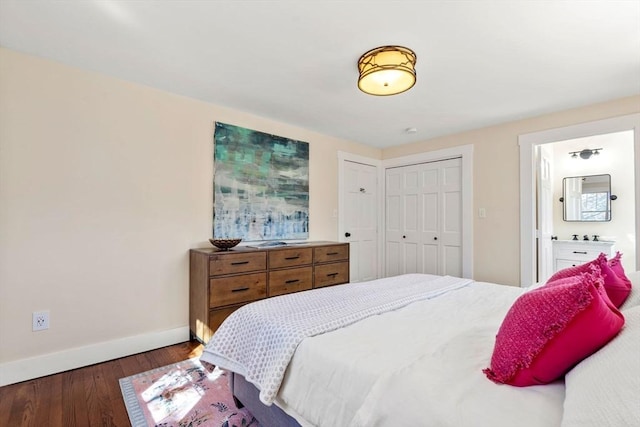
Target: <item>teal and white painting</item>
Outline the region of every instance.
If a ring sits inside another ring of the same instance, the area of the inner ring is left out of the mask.
[[[273,135],[228,124],[216,122],[214,136],[214,182],[213,237],[218,238],[241,238],[245,241],[290,240],[308,239],[309,227],[309,149],[308,143]]]

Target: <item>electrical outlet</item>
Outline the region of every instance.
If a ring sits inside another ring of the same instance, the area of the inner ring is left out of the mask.
[[[50,320],[49,318],[50,314],[49,309],[45,311],[33,312],[32,323],[32,330],[37,331],[49,329],[50,324]]]

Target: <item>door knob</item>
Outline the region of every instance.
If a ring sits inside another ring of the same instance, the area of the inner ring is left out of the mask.
[[[405,239],[406,237],[406,235],[403,235],[402,238]]]
[[[434,237],[434,240],[438,240],[438,237]]]
[[[351,235],[351,233],[347,232],[345,232],[345,237],[350,237]]]

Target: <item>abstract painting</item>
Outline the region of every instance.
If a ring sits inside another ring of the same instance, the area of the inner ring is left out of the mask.
[[[307,143],[227,124],[216,122],[214,136],[214,182],[213,237],[218,238],[241,238],[245,241],[292,240],[308,239],[309,225],[309,147]]]

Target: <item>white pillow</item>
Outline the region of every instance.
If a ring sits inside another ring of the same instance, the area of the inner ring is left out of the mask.
[[[574,367],[565,377],[566,391],[562,427],[611,427],[640,426],[640,344],[640,306],[627,309],[624,313],[626,322],[620,334],[601,349]]]

